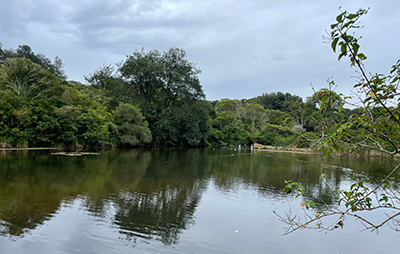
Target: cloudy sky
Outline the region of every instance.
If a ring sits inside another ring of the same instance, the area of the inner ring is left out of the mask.
[[[339,13],[339,5],[343,10],[356,11],[360,8],[371,8],[368,14],[362,18],[363,29],[358,32],[362,37],[360,51],[366,54],[368,59],[365,63],[368,71],[387,73],[389,69],[400,57],[400,35],[399,31],[400,19],[400,0],[358,0],[348,1],[328,0],[320,1],[302,0],[122,0],[0,0],[0,42],[7,48],[15,48],[21,44],[27,44],[36,52],[41,52],[52,59],[57,55],[62,59],[69,79],[84,82],[83,76],[91,73],[104,63],[111,64],[123,61],[127,55],[142,48],[146,51],[155,49],[163,51],[173,47],[183,48],[187,52],[189,60],[196,63],[202,71],[200,78],[208,100],[227,98],[235,99],[250,98],[266,93],[281,91],[299,95],[305,98],[312,94],[310,83],[317,89],[327,86],[326,79],[333,77],[338,85],[337,91],[349,94],[355,80],[355,69],[351,69],[347,59],[338,62],[337,57],[332,51],[329,44],[323,43],[322,36]]]

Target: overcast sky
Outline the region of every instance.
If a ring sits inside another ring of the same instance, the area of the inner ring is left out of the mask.
[[[189,60],[196,63],[202,71],[200,78],[208,100],[251,98],[266,93],[281,91],[299,95],[304,98],[312,94],[310,83],[317,89],[327,86],[326,79],[333,77],[338,85],[337,92],[349,93],[355,81],[355,68],[351,69],[347,59],[337,62],[337,56],[332,51],[329,44],[323,43],[322,36],[334,21],[339,12],[339,5],[344,10],[355,12],[360,8],[372,7],[362,21],[364,28],[357,33],[362,36],[360,52],[366,53],[368,59],[365,63],[368,71],[387,73],[389,69],[400,57],[400,0],[358,0],[348,1],[326,0],[322,1],[300,0],[109,0],[0,0],[0,41],[4,47],[14,49],[21,44],[27,44],[36,52],[41,52],[51,59],[58,55],[63,61],[66,73],[69,79],[84,82],[83,76],[91,73],[104,63],[109,64],[120,62],[133,52],[142,48],[146,51],[155,49],[163,51],[173,47],[183,48],[187,53]]]

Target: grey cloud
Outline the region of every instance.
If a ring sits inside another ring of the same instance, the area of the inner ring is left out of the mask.
[[[0,11],[0,33],[4,47],[16,47],[5,42],[17,42],[34,46],[34,50],[44,52],[62,52],[67,74],[71,77],[80,77],[93,71],[104,62],[113,63],[124,60],[125,56],[143,47],[147,50],[166,50],[171,47],[180,47],[187,51],[189,60],[196,62],[203,71],[200,77],[208,99],[233,98],[248,98],[267,92],[281,91],[295,93],[305,97],[311,94],[310,83],[318,87],[326,86],[326,78],[334,77],[343,93],[351,89],[354,80],[350,77],[355,74],[346,60],[339,62],[328,44],[323,43],[322,36],[339,12],[338,8],[340,4],[336,0],[317,1],[227,0],[223,1],[199,0],[76,0],[32,1],[28,2],[0,0],[4,2]],[[362,35],[361,48],[369,57],[366,63],[369,70],[385,71],[399,56],[399,37],[396,26],[399,22],[400,18],[396,11],[400,8],[400,2],[393,0],[376,1],[370,0],[356,0],[343,3],[343,10],[355,11],[361,7],[371,7],[370,13],[361,20],[366,27],[358,33]]]
[[[29,18],[30,15],[27,15],[28,11],[26,10],[26,6],[18,2],[12,1],[4,1],[1,4],[2,8],[0,8],[0,27],[1,31],[12,36],[17,35],[22,29],[24,31],[25,23]]]
[[[82,35],[80,43],[90,49],[95,46],[108,48],[112,51],[120,52],[121,48],[125,48],[133,44],[145,46],[161,40],[162,39],[163,43],[184,40],[187,27],[199,26],[200,22],[190,20],[184,16],[174,16],[156,17],[156,13],[160,8],[159,0],[152,3],[145,1],[139,1],[138,5],[134,8],[128,1],[123,1],[115,5],[111,5],[104,2],[95,4],[89,8],[79,10],[71,17],[70,22],[78,28]],[[118,39],[118,47],[116,44],[115,39]]]
[[[0,30],[12,36],[17,36],[22,33],[26,32],[29,23],[33,22],[38,23],[49,24],[50,26],[55,25],[59,25],[59,10],[57,6],[51,3],[47,3],[46,1],[37,0],[39,1],[2,1],[0,11]]]

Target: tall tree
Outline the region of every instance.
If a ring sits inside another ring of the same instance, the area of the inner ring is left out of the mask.
[[[114,113],[114,117],[118,132],[118,141],[119,145],[126,146],[132,146],[132,147],[151,143],[152,137],[151,133],[148,127],[148,123],[145,121],[143,116],[138,108],[130,104],[125,104],[121,103],[116,109]]]
[[[57,76],[60,80],[65,81],[67,80],[67,76],[63,68],[64,66],[62,61],[57,55],[55,58],[54,63],[42,53],[34,53],[30,46],[26,45],[19,45],[16,50],[12,49],[3,48],[3,46],[0,42],[0,64],[3,64],[7,58],[26,58],[39,65],[43,68],[49,71]]]
[[[260,96],[250,99],[251,102],[260,104],[261,105],[266,109],[278,110],[283,111],[290,112],[290,109],[287,107],[290,105],[285,103],[289,101],[301,103],[300,104],[301,107],[303,104],[302,98],[296,95],[293,95],[289,93],[275,92],[271,92],[273,93],[267,93],[263,94]]]
[[[207,118],[207,113],[199,108],[198,101],[205,98],[198,76],[200,71],[195,64],[186,59],[186,51],[176,48],[172,48],[167,51],[161,52],[154,50],[146,52],[144,50],[136,51],[125,60],[119,69],[121,76],[125,81],[124,86],[124,91],[127,96],[124,102],[138,104],[142,110],[145,117],[149,123],[149,126],[153,135],[153,143],[156,145],[194,145],[203,144],[208,130],[206,123],[202,119]],[[199,133],[195,135],[187,135],[187,131],[184,126],[192,126],[191,130],[197,129]],[[185,109],[184,113],[181,109]]]
[[[26,99],[30,101],[47,100],[54,96],[60,95],[60,82],[48,71],[39,65],[34,63],[30,60],[25,58],[7,58],[4,62],[0,75],[2,78],[4,86],[15,93],[15,95]]]
[[[244,119],[248,124],[247,123],[248,129],[247,127],[250,142],[253,143],[257,141],[257,138],[261,135],[261,131],[268,119],[268,114],[266,110],[259,104],[247,104],[244,108]]]
[[[143,102],[150,105],[162,106],[166,109],[173,104],[181,100],[202,99],[205,97],[198,76],[201,72],[194,63],[189,62],[186,58],[186,51],[176,48],[171,49],[162,53],[156,50],[147,52],[141,51],[135,51],[132,55],[127,57],[126,61],[122,65],[120,69],[123,78],[128,82],[130,90]]]
[[[0,93],[3,98],[0,104],[0,141],[9,146],[19,146],[46,145],[51,143],[57,135],[54,128],[57,124],[56,118],[53,117],[55,113],[55,107],[60,105],[61,101],[61,95],[63,92],[62,83],[54,74],[28,59],[24,58],[8,58],[0,66]]]

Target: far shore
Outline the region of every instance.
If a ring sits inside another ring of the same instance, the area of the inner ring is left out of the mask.
[[[320,153],[309,151],[293,150],[287,150],[271,149],[254,149],[258,151],[276,152],[291,153],[308,154],[318,154]]]
[[[57,148],[47,147],[43,147],[41,148],[0,148],[0,151],[14,150],[18,151],[29,150],[62,150],[66,148]]]

